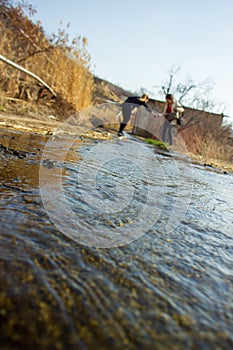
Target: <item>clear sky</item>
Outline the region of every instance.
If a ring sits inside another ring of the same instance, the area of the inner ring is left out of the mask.
[[[71,38],[77,35],[85,36],[88,41],[88,51],[91,56],[91,69],[94,74],[133,92],[143,87],[152,92],[155,98],[161,99],[158,94],[159,88],[168,77],[168,72],[172,66],[180,66],[178,80],[182,82],[189,76],[197,83],[209,78],[215,83],[211,96],[218,104],[225,103],[218,111],[232,117],[228,120],[233,122],[233,100],[231,95],[232,91],[233,69],[233,47],[232,43],[233,27],[233,0],[146,0],[99,0],[28,0],[27,3],[34,5],[37,11],[34,20],[40,20],[45,31],[48,35],[58,30],[62,21],[64,27],[70,21],[69,31]]]

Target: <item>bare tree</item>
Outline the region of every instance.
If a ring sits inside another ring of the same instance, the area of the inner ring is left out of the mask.
[[[168,71],[168,77],[165,81],[160,88],[159,95],[164,97],[164,94],[170,93],[174,94],[177,100],[183,105],[193,108],[205,111],[212,111],[216,109],[221,109],[221,112],[223,112],[225,107],[223,103],[217,102],[211,98],[211,94],[215,84],[210,78],[208,78],[200,82],[195,82],[190,76],[186,78],[183,82],[178,82],[177,76],[182,67],[173,65]]]

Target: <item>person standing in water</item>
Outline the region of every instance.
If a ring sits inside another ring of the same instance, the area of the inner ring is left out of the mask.
[[[148,112],[152,113],[152,112],[151,108],[147,105],[147,103],[149,100],[149,99],[148,95],[144,93],[142,96],[131,96],[126,99],[122,105],[122,108],[123,120],[120,124],[119,130],[118,132],[118,136],[124,136],[123,131],[130,119],[131,115],[132,112],[134,108],[140,106],[144,106],[147,110]]]
[[[166,94],[166,101],[164,109],[162,116],[165,118],[162,131],[162,140],[164,143],[168,139],[169,146],[170,145],[172,145],[172,128],[173,126],[171,122],[175,120],[176,120],[177,124],[180,125],[180,115],[183,111],[184,113],[184,108],[175,100],[172,94]]]

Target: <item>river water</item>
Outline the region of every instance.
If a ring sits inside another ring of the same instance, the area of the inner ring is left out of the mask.
[[[208,350],[233,349],[233,243],[232,234],[233,212],[233,175],[195,164],[174,151],[163,152],[150,145],[133,139],[98,141],[70,137],[49,139],[41,136],[2,131],[0,135],[1,143],[0,266],[0,322],[1,350],[32,349],[102,349],[169,349],[176,350],[199,349]]]

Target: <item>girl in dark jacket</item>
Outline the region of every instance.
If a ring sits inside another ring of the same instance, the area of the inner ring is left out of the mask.
[[[118,136],[123,136],[123,131],[130,119],[133,109],[138,106],[143,106],[150,112],[152,112],[151,108],[147,105],[147,103],[149,100],[149,98],[147,94],[144,94],[140,97],[136,96],[132,96],[127,98],[122,105],[122,108],[123,120],[120,124],[119,130],[118,132]]]

